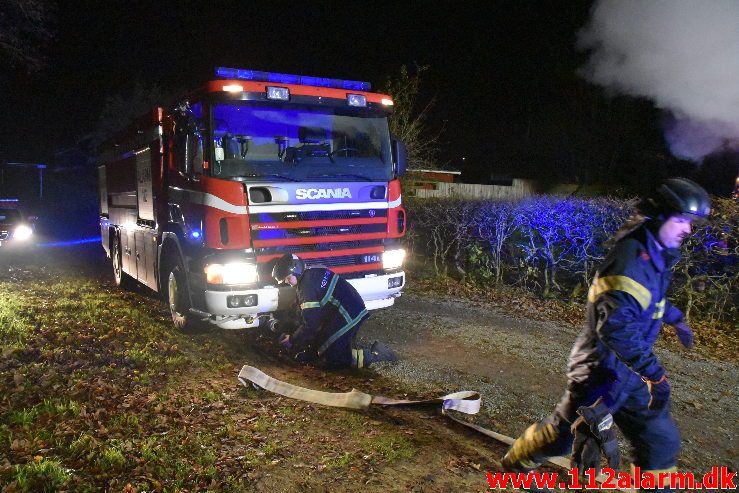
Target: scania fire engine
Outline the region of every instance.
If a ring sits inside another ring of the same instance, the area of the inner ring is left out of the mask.
[[[289,307],[295,299],[291,288],[280,286],[270,277],[275,260],[286,253],[298,255],[308,266],[322,264],[349,280],[362,296],[369,310],[391,306],[405,284],[403,239],[407,216],[402,204],[399,180],[406,167],[405,146],[391,137],[387,121],[394,103],[389,96],[372,92],[369,83],[218,67],[215,79],[179,100],[172,110],[159,107],[101,147],[99,173],[102,245],[112,260],[115,283],[127,289],[137,281],[160,293],[168,303],[175,326],[186,328],[205,321],[226,329],[257,327],[261,317]]]

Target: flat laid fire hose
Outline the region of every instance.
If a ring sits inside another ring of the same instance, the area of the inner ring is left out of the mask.
[[[503,443],[510,445],[514,442],[513,438],[462,420],[447,412],[449,410],[454,410],[471,415],[477,414],[480,408],[481,396],[477,391],[462,391],[427,400],[402,400],[390,398],[383,396],[374,396],[355,390],[344,393],[336,393],[319,391],[301,387],[285,382],[276,379],[251,366],[244,365],[237,378],[243,385],[249,387],[249,381],[266,390],[286,397],[328,406],[355,409],[367,409],[372,405],[388,406],[405,405],[424,405],[438,403],[442,405],[442,414],[456,422],[475,430]],[[552,464],[565,468],[571,467],[569,459],[562,457],[555,457],[548,459]]]
[[[455,410],[472,416],[480,411],[481,395],[475,391],[462,391],[427,400],[405,400],[389,398],[384,396],[373,396],[354,389],[350,392],[340,393],[326,392],[309,389],[278,380],[251,366],[246,365],[241,368],[238,378],[241,384],[248,388],[250,382],[263,389],[282,396],[307,402],[335,407],[363,410],[367,409],[372,405],[384,406],[442,404],[442,414],[456,422],[506,444],[511,445],[516,440],[507,436],[455,417],[447,410]],[[563,457],[550,457],[547,462],[566,469],[570,469],[570,459]],[[635,492],[631,489],[620,489],[613,491]],[[596,479],[600,482],[604,478],[600,477]]]

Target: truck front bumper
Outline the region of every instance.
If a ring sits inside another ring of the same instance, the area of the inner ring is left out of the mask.
[[[204,294],[204,310],[191,309],[195,315],[223,329],[242,329],[259,327],[259,315],[267,315],[273,312],[290,308],[294,306],[295,298],[294,288],[286,287],[267,287],[256,289],[232,290],[224,291],[206,290]],[[365,300],[366,309],[371,310],[388,307],[394,304],[395,298],[400,296],[401,289],[405,284],[405,275],[403,271],[361,278],[347,279]],[[229,308],[228,299],[233,296],[245,297],[250,296],[256,296],[256,303],[251,306]]]
[[[348,279],[348,281],[360,294],[365,301],[365,305],[368,310],[373,310],[388,307],[393,305],[396,298],[401,295],[401,290],[405,285],[405,273],[402,271],[393,273],[359,278]]]

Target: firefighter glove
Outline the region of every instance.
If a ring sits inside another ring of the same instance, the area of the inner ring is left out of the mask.
[[[609,468],[618,469],[620,458],[619,449],[614,427],[614,421],[609,409],[600,398],[590,406],[583,406],[577,409],[578,417],[571,426],[571,430],[574,436],[573,449],[571,461],[571,467],[578,467],[582,474],[589,469],[594,468],[599,470],[601,462],[601,451],[606,458]]]
[[[308,350],[303,350],[296,353],[294,359],[299,363],[307,363],[315,359],[314,353]]]
[[[681,344],[686,348],[691,349],[694,344],[694,336],[692,331],[688,325],[684,321],[680,321],[673,326],[675,330],[677,336]]]
[[[662,409],[668,404],[670,396],[670,387],[666,375],[664,375],[658,380],[654,381],[644,378],[643,380],[647,385],[650,396],[650,400],[648,406],[649,409],[656,410]]]
[[[289,334],[282,334],[279,338],[278,343],[282,346],[287,349],[293,348],[292,347],[292,343],[290,339],[291,339]]]

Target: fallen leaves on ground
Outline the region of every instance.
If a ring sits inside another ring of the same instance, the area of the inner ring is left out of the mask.
[[[553,298],[544,299],[524,289],[502,285],[494,287],[480,285],[447,277],[416,278],[409,285],[409,289],[420,294],[428,292],[488,303],[506,313],[543,321],[553,321],[574,326],[582,326],[585,320],[585,299],[565,300]],[[736,349],[739,345],[739,326],[726,322],[718,322],[696,319],[692,319],[690,324],[695,334],[695,349],[703,355],[712,359],[727,361],[736,361]],[[662,332],[662,341],[672,349],[682,349],[672,329],[668,328]]]
[[[254,489],[289,491],[314,490],[345,490],[362,483],[364,490],[385,491],[388,479],[400,489],[415,489],[429,470],[444,471],[444,464],[456,456],[462,465],[447,475],[439,471],[430,491],[447,491],[463,483],[466,490],[485,490],[484,471],[494,467],[478,450],[490,451],[484,440],[472,441],[454,433],[441,416],[388,410],[360,412],[315,406],[239,385],[236,376],[242,364],[257,364],[276,377],[301,385],[338,392],[354,388],[400,396],[413,392],[364,372],[328,373],[317,368],[298,367],[274,352],[270,343],[253,335],[214,332],[186,335],[173,329],[166,307],[149,292],[123,292],[110,283],[44,268],[13,269],[0,278],[0,491],[6,493],[21,491],[238,491]],[[460,482],[463,469],[477,473]],[[444,448],[436,446],[439,433],[444,437]]]

